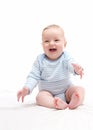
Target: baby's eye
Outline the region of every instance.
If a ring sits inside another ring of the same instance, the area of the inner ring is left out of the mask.
[[[47,39],[45,42],[49,42]]]
[[[59,40],[60,39],[55,39],[55,42],[58,42]]]

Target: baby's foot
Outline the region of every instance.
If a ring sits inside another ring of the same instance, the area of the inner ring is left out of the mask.
[[[75,92],[75,94],[74,92],[71,98],[71,100],[69,104],[69,108],[72,109],[76,108],[77,107],[81,104],[81,99],[79,94],[77,93],[79,92]]]
[[[66,109],[68,106],[69,105],[58,97],[55,97],[54,100],[55,108],[58,109]]]

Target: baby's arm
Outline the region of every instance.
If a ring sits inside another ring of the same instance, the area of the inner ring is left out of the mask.
[[[22,102],[24,102],[24,97],[30,93],[30,89],[27,87],[26,87],[22,88],[22,89],[18,91],[17,96],[17,100],[19,101],[21,97]]]
[[[81,76],[79,77],[82,78],[83,74],[84,74],[83,69],[80,65],[73,63],[72,64],[74,68],[75,73],[76,73]]]

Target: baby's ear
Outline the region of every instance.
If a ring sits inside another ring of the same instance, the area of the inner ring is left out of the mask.
[[[67,43],[66,39],[64,45],[66,48]]]

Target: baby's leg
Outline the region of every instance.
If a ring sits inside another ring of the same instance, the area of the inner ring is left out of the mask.
[[[54,108],[54,98],[51,93],[50,93],[47,91],[40,91],[36,97],[36,102],[38,105],[50,108]]]
[[[69,88],[66,92],[66,96],[68,103],[69,101],[69,106],[67,106],[71,109],[74,109],[83,103],[84,97],[84,92],[85,94],[84,89],[83,87],[75,86],[77,87],[73,86]]]
[[[61,109],[65,109],[66,108],[68,104],[63,101],[59,98],[57,97],[53,97],[52,94],[47,91],[42,91],[40,92],[39,92],[36,98],[36,100],[37,104],[48,108],[52,108]]]

